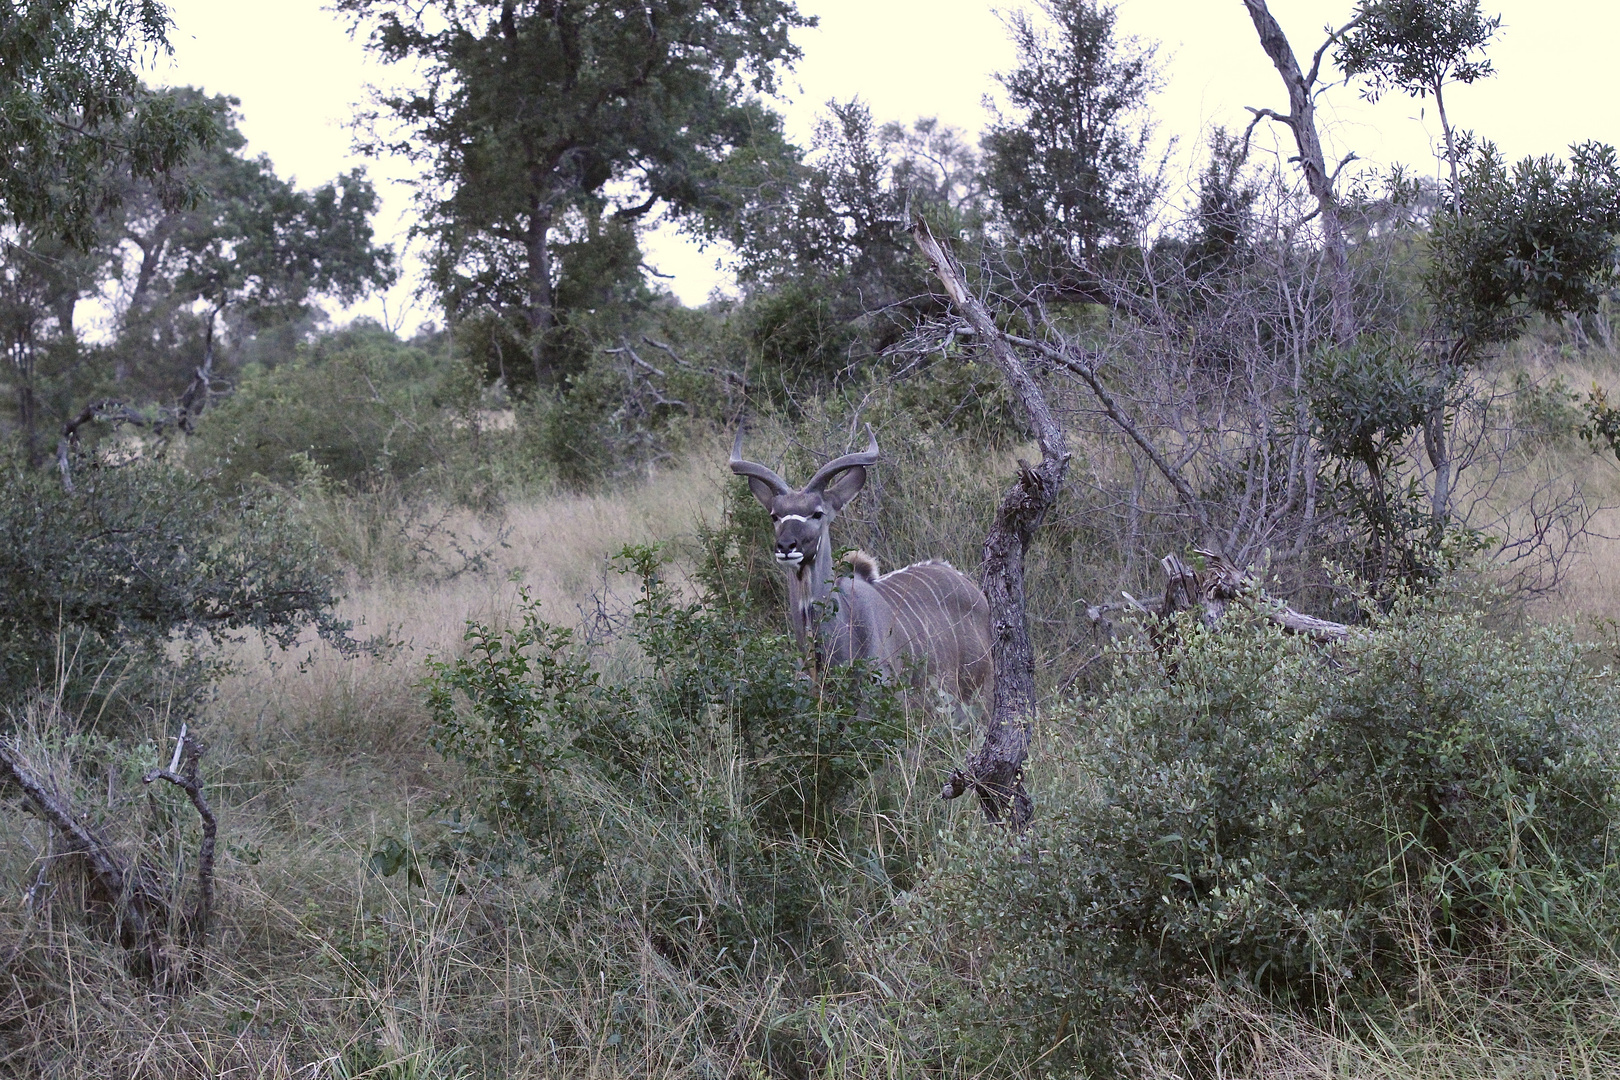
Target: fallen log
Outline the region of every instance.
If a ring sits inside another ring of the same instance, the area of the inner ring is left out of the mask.
[[[1206,561],[1206,569],[1201,573],[1194,570],[1175,554],[1166,555],[1159,563],[1168,583],[1156,615],[1167,620],[1180,611],[1201,608],[1205,622],[1214,623],[1234,603],[1240,604],[1279,626],[1286,632],[1303,636],[1320,645],[1338,643],[1357,631],[1348,625],[1304,614],[1265,594],[1256,578],[1245,570],[1241,570],[1218,553],[1195,548]]]

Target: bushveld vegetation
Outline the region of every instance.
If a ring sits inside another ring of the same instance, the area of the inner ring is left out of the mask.
[[[1149,151],[1157,58],[1092,0],[1054,0],[1009,21],[1020,60],[1003,78],[1009,103],[978,146],[934,120],[879,124],[859,102],[831,103],[810,149],[791,146],[765,102],[803,20],[785,1],[713,9],[655,2],[629,21],[590,7],[339,2],[377,52],[432,83],[381,92],[359,128],[368,151],[418,155],[430,288],[446,318],[406,338],[370,322],[329,329],[319,308],[393,279],[360,172],[304,193],[244,156],[230,99],[142,89],[131,59],[168,33],[161,5],[29,4],[0,33],[9,165],[3,179],[6,475],[0,494],[0,1062],[17,1076],[618,1077],[1546,1077],[1620,1072],[1620,688],[1614,683],[1620,372],[1612,318],[1620,171],[1605,145],[1514,166],[1445,113],[1444,184],[1348,173],[1324,158],[1312,106],[1325,70],[1303,69],[1261,0],[1245,4],[1294,107],[1272,115],[1299,157],[1267,159],[1244,133],[1214,131],[1194,190],[1172,191]],[[858,666],[819,674],[788,634],[768,518],[723,464],[730,433],[747,423],[750,454],[797,478],[875,429],[884,455],[836,534],[892,568],[925,556],[1019,577],[1034,707],[975,711]],[[1470,0],[1362,0],[1320,54],[1369,93],[1432,94],[1487,76],[1495,22]],[[696,234],[734,245],[739,295],[686,309],[646,282],[636,235],[659,202]],[[1031,817],[964,762],[1010,732]],[[1248,573],[1234,592],[1176,599],[1162,556]],[[113,295],[110,336],[80,341],[74,306]],[[1280,627],[1282,604],[1338,623],[1329,641]],[[940,799],[945,778],[965,768],[983,801]]]

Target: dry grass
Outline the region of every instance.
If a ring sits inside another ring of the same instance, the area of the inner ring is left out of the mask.
[[[123,951],[78,914],[67,869],[52,900],[25,893],[44,834],[20,813],[1,815],[4,881],[23,883],[0,902],[0,1074],[26,1076],[390,1078],[511,1077],[763,1077],[751,1052],[777,1028],[816,1033],[819,1075],[960,1075],[953,1061],[919,1061],[896,1016],[907,968],[886,946],[880,913],[831,891],[824,900],[850,946],[840,969],[872,989],[832,991],[750,968],[725,987],[696,980],[653,946],[636,917],[649,873],[664,874],[694,891],[725,890],[729,873],[692,823],[619,820],[617,834],[639,837],[624,865],[593,884],[609,917],[581,931],[543,918],[561,899],[548,879],[378,878],[367,862],[379,839],[432,831],[436,796],[456,783],[455,769],[429,749],[429,721],[418,686],[426,656],[456,651],[467,619],[504,624],[525,589],[552,622],[573,626],[626,603],[634,584],[607,570],[607,558],[623,545],[689,537],[701,519],[718,519],[728,474],[717,452],[612,495],[557,495],[507,507],[499,519],[452,513],[433,535],[456,565],[455,547],[489,555],[479,568],[454,575],[355,582],[340,612],[364,634],[386,634],[398,645],[379,656],[345,659],[313,641],[289,655],[242,644],[200,723],[212,746],[204,770],[222,815],[218,915],[204,986],[186,997],[157,996],[125,970]],[[1142,1064],[1149,1074],[1316,1078],[1620,1075],[1620,1064],[1596,1051],[1586,1019],[1546,1026],[1528,1048],[1509,1045],[1499,1027],[1531,1020],[1454,985],[1451,1010],[1376,1038],[1304,1025],[1246,1000],[1213,993],[1192,1040],[1184,1029],[1162,1033],[1170,1053]],[[970,566],[983,523],[959,512],[967,489],[987,516],[1016,451],[985,468],[949,446],[894,447],[895,463],[847,525],[852,535],[893,562],[940,554]],[[1560,595],[1544,602],[1539,614],[1620,617],[1620,510],[1614,510],[1612,539],[1593,538]],[[132,788],[98,800],[102,779],[63,767],[62,781],[130,851],[152,841],[147,793]],[[898,756],[893,766],[897,802],[883,813],[931,832],[948,820],[936,799],[920,756]],[[1620,469],[1577,446],[1546,454],[1538,468],[1574,471],[1620,505]],[[1072,597],[1044,597],[1054,647],[1080,650]],[[1078,523],[1073,546],[1038,553],[1031,573],[1071,576],[1088,555]],[[165,851],[195,851],[195,824],[166,802]],[[606,821],[635,812],[607,791],[581,791]],[[1559,360],[1571,384],[1620,375]],[[710,761],[700,780],[723,788],[736,760]],[[1216,1065],[1173,1052],[1194,1045],[1230,1048]],[[158,753],[168,717],[152,716],[146,754]],[[1094,602],[1123,582],[1096,572]],[[1082,782],[1051,775],[1038,783]]]
[[[346,659],[313,640],[286,654],[244,642],[197,726],[211,744],[204,772],[222,819],[216,926],[204,989],[183,998],[158,997],[127,972],[122,950],[76,915],[75,892],[58,890],[47,902],[12,891],[0,912],[0,942],[11,990],[0,994],[0,1073],[39,1076],[453,1076],[479,1058],[445,1056],[464,1042],[461,1026],[524,1011],[523,1001],[552,1000],[564,990],[533,941],[490,952],[487,911],[527,901],[492,890],[476,895],[425,897],[401,878],[381,879],[368,871],[367,858],[379,836],[410,836],[443,784],[446,766],[428,747],[428,722],[418,685],[426,656],[456,651],[468,618],[502,624],[525,589],[558,624],[576,625],[598,605],[622,603],[626,589],[606,561],[621,546],[689,535],[703,516],[718,516],[722,462],[706,459],[615,495],[560,495],[510,507],[499,521],[462,513],[443,520],[439,539],[489,553],[480,569],[440,580],[356,582],[341,611],[364,634],[386,633],[397,645],[378,656]],[[130,851],[151,847],[147,792],[120,789],[104,801],[94,794],[106,780],[74,774],[72,740],[56,744],[62,790],[75,792],[97,825]],[[9,881],[30,883],[44,833],[30,818],[4,814]],[[167,809],[174,822],[164,850],[195,852],[196,824]],[[144,753],[153,758],[170,732],[165,716],[152,716]],[[548,1075],[540,1061],[551,1052],[512,1074]]]

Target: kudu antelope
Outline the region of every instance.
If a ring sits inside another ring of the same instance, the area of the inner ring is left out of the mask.
[[[837,457],[820,468],[804,487],[796,491],[769,467],[741,458],[743,432],[737,434],[729,462],[732,471],[746,478],[752,492],[772,516],[775,534],[775,558],[787,575],[790,626],[801,647],[814,647],[819,662],[828,668],[868,659],[890,676],[933,677],[961,703],[978,698],[993,676],[988,601],[975,583],[945,562],[931,559],[880,575],[876,559],[859,551],[848,556],[854,574],[835,578],[829,528],[837,513],[864,488],[868,468],[879,460],[878,443],[868,427],[869,449]]]

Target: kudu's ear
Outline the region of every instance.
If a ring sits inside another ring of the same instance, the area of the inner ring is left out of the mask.
[[[856,496],[863,488],[867,478],[866,466],[854,465],[844,471],[828,484],[823,494],[825,501],[836,511],[840,510]]]
[[[778,493],[766,482],[757,477],[747,477],[750,490],[757,500],[769,511]]]

